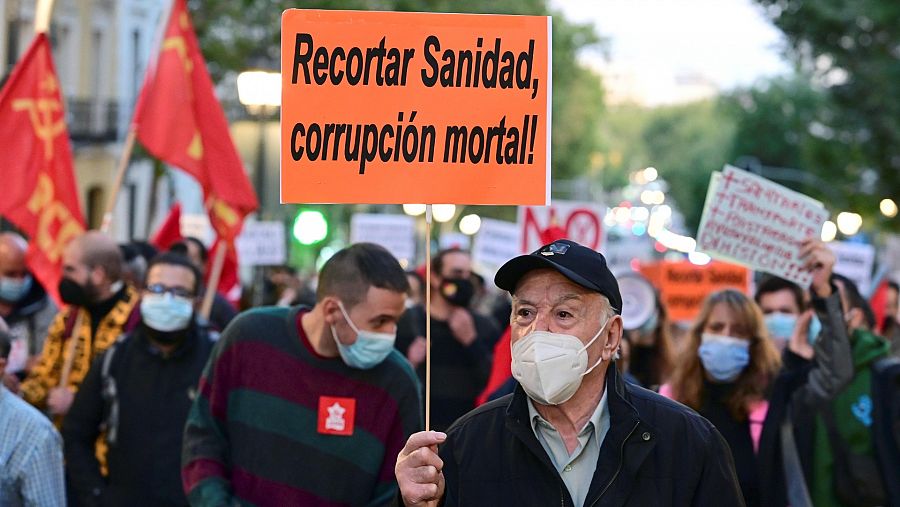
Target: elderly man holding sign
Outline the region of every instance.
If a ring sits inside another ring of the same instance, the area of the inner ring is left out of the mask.
[[[686,407],[623,381],[612,364],[622,336],[621,299],[618,285],[601,254],[568,240],[558,240],[528,255],[516,257],[500,268],[494,280],[498,287],[510,292],[514,303],[511,317],[513,374],[521,386],[512,394],[480,407],[459,419],[446,433],[422,432],[412,435],[398,457],[395,469],[404,505],[412,507],[441,504],[445,506],[561,505],[568,506],[645,505],[744,505],[728,447],[719,432],[707,421]]]

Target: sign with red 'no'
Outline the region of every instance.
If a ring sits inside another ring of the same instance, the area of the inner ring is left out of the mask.
[[[527,253],[536,250],[542,246],[546,237],[543,233],[552,227],[558,228],[558,233],[564,237],[598,251],[604,243],[605,231],[603,225],[603,218],[606,212],[606,206],[593,202],[581,202],[554,200],[551,206],[520,206],[518,212],[518,222],[521,232],[521,253]],[[554,240],[560,238],[550,238]]]

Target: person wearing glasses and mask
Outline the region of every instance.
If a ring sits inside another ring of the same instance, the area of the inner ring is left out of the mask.
[[[339,251],[325,263],[319,275],[315,307],[269,307],[243,312],[226,328],[200,383],[201,389],[190,414],[185,431],[182,478],[191,505],[322,506],[387,506],[397,495],[397,485],[392,473],[395,459],[408,436],[421,427],[419,387],[414,372],[394,346],[397,323],[404,310],[408,281],[398,261],[384,247],[362,242]]]
[[[197,322],[195,311],[201,275],[187,257],[172,253],[162,253],[151,261],[146,272],[139,310],[141,319],[134,330],[122,336],[94,362],[75,399],[63,426],[63,431],[70,497],[80,505],[180,506],[188,504],[179,479],[183,431],[190,407],[197,395],[197,384],[217,337]],[[108,476],[104,478],[94,452],[94,445],[101,432],[108,446],[107,457]]]
[[[569,240],[557,240],[528,255],[519,256],[502,265],[495,277],[496,286],[512,294],[511,337],[512,371],[520,386],[512,393],[475,409],[456,421],[446,433],[430,431],[413,434],[398,457],[395,471],[405,506],[558,506],[562,507],[744,505],[726,441],[709,422],[687,408],[650,391],[622,381],[613,362],[622,336],[622,299],[617,282],[601,254]]]

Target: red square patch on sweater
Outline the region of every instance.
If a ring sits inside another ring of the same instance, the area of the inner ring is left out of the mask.
[[[354,427],[355,409],[356,400],[352,398],[332,397],[322,396],[319,398],[318,421],[318,433],[322,434],[331,435],[348,436],[353,434]]]

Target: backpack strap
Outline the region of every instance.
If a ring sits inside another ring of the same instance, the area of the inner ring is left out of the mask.
[[[122,335],[119,336],[113,344],[112,343],[103,356],[101,367],[101,392],[104,403],[106,416],[102,426],[106,433],[106,441],[110,446],[115,445],[117,438],[117,433],[119,418],[119,403],[116,382],[115,378],[111,375],[111,369],[116,350],[124,342],[128,335]]]

